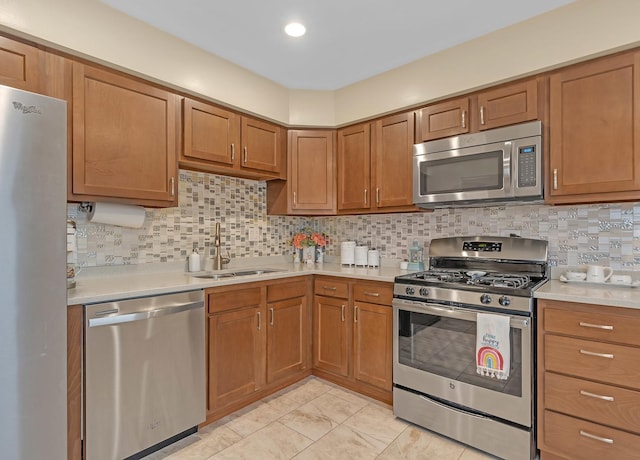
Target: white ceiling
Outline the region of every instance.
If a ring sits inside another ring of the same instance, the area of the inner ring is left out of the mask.
[[[504,27],[514,24],[572,2],[571,0],[303,0],[100,0],[108,5],[290,89],[335,90]],[[305,36],[296,39],[286,36],[282,29],[291,21],[303,22],[308,30]]]

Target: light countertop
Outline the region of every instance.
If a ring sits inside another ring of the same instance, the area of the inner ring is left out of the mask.
[[[535,291],[535,298],[563,301],[584,303],[618,307],[635,308],[640,308],[640,287],[618,286],[606,283],[600,284],[595,284],[575,282],[563,282],[556,279],[552,279]]]
[[[220,273],[249,268],[255,269],[268,268],[281,270],[276,272],[227,278],[217,280],[199,278],[192,276],[205,272],[189,273],[181,266],[162,264],[144,264],[136,266],[103,267],[83,270],[76,280],[76,287],[68,290],[68,305],[97,303],[129,298],[150,296],[229,285],[315,274],[361,279],[374,281],[393,282],[395,277],[408,271],[400,269],[395,263],[377,268],[347,267],[334,263],[328,263],[311,265],[290,263],[286,257],[253,258],[230,268],[215,273]]]

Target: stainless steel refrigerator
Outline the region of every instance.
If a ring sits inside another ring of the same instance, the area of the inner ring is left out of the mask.
[[[0,458],[10,460],[45,459],[57,460],[66,458],[66,148],[66,102],[0,85]]]

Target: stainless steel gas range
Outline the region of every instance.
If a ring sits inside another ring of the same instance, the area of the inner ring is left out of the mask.
[[[535,457],[535,312],[534,291],[548,279],[547,241],[513,237],[454,237],[431,240],[429,270],[396,277],[394,285],[393,398],[395,415],[402,418],[505,459],[529,459]]]

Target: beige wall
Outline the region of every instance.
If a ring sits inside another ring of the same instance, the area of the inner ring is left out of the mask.
[[[141,75],[286,124],[301,126],[335,126],[427,102],[556,66],[640,43],[640,28],[636,24],[640,14],[640,0],[579,0],[562,8],[428,57],[334,92],[290,90],[126,16],[95,0],[4,0],[0,5],[0,29],[59,47],[80,55],[90,56]]]

